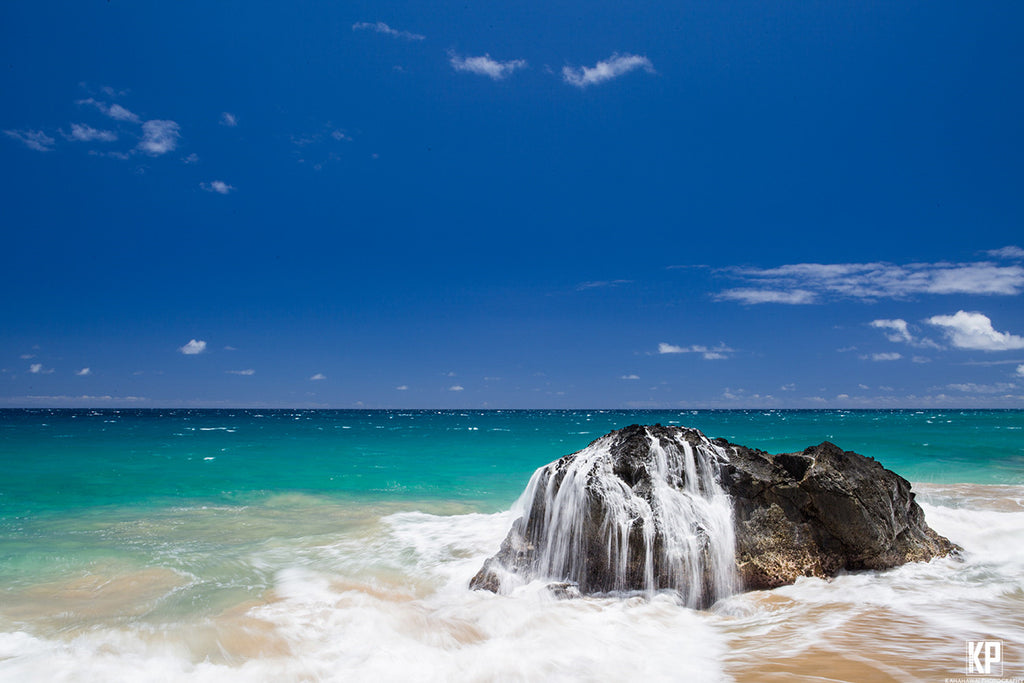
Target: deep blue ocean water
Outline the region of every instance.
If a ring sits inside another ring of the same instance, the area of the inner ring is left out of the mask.
[[[0,680],[237,680],[539,680],[626,680],[645,666],[652,679],[671,679],[680,653],[690,657],[698,680],[786,680],[813,679],[806,655],[817,651],[839,680],[904,680],[896,663],[910,641],[922,643],[903,673],[957,676],[965,637],[999,637],[1024,655],[1024,411],[950,410],[846,411],[303,411],[281,410],[1,410],[0,415]],[[890,572],[803,583],[767,594],[738,595],[710,613],[690,613],[667,598],[650,601],[589,600],[554,604],[533,592],[504,599],[467,590],[468,579],[496,549],[512,521],[509,510],[535,469],[629,423],[695,426],[710,436],[773,452],[797,451],[825,440],[874,458],[914,483],[931,524],[967,549],[967,562],[944,561]],[[794,647],[764,650],[771,637]],[[632,658],[654,646],[661,649],[641,662]],[[689,633],[688,645],[671,636],[675,628]]]

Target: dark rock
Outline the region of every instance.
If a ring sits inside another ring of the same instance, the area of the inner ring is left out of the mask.
[[[711,441],[696,429],[633,425],[602,437],[580,452],[565,457],[536,471],[522,500],[526,514],[514,523],[498,553],[487,560],[469,587],[499,592],[512,583],[538,579],[559,581],[582,594],[675,589],[690,606],[703,607],[737,590],[765,589],[791,583],[801,576],[830,577],[841,571],[884,569],[947,555],[957,547],[928,527],[907,481],[873,460],[826,442],[797,453],[773,455],[718,439]]]

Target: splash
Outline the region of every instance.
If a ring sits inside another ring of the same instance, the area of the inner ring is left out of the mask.
[[[727,460],[726,451],[695,430],[661,431],[658,437],[645,427],[642,441],[609,434],[581,451],[536,470],[518,504],[523,515],[517,525],[532,551],[532,567],[522,577],[575,583],[583,593],[674,590],[686,606],[705,607],[737,590],[732,504],[718,481],[719,466]]]

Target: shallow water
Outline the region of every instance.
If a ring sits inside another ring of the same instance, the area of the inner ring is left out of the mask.
[[[412,456],[407,435],[377,442],[377,453],[360,461],[364,470],[381,460],[401,489],[379,492],[309,485],[354,465],[318,453],[304,472],[286,428],[278,424],[261,447],[259,434],[239,438],[261,418],[226,420],[224,415],[190,415],[189,421],[145,416],[131,425],[136,436],[84,439],[91,444],[70,471],[80,486],[68,502],[60,497],[69,479],[46,480],[58,460],[74,460],[73,449],[47,454],[48,438],[26,436],[21,423],[17,439],[1,438],[5,471],[34,476],[39,492],[22,481],[0,483],[0,680],[308,681],[313,680],[623,681],[632,679],[774,681],[940,680],[965,676],[965,640],[1002,640],[1005,652],[1004,677],[1024,676],[1024,482],[968,483],[945,480],[948,462],[916,463],[930,475],[914,486],[930,525],[963,547],[964,555],[885,571],[844,575],[829,581],[807,579],[777,590],[736,595],[703,612],[683,608],[672,595],[555,601],[541,584],[524,585],[507,597],[467,589],[468,580],[500,543],[513,519],[508,509],[535,467],[580,447],[564,428],[581,415],[554,419],[441,416],[440,424],[509,428],[510,441],[473,442],[462,451],[449,435]],[[202,426],[236,428],[199,433],[236,439],[209,447],[261,451],[247,463],[252,471],[167,481],[170,472],[209,465],[206,446],[166,451],[159,438],[197,420]],[[395,418],[366,416],[353,443],[331,443],[324,449],[338,459]],[[989,445],[979,460],[1004,473],[1021,453]],[[483,482],[494,469],[513,479],[522,468],[526,475],[485,496]],[[473,495],[444,495],[440,481],[451,488],[477,481]],[[156,460],[149,474],[155,495],[147,495],[140,460]],[[107,497],[95,482],[133,480]],[[477,455],[488,443],[505,456],[497,464]],[[823,432],[850,418],[818,415]],[[51,458],[34,470],[16,455]],[[285,485],[269,487],[275,467]],[[299,432],[301,449],[316,442]],[[190,493],[167,494],[176,485]]]

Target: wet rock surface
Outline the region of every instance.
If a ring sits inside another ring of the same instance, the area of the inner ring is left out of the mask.
[[[496,592],[537,578],[577,587],[564,595],[676,589],[686,605],[703,608],[735,591],[773,588],[794,582],[800,576],[830,577],[841,571],[884,569],[950,554],[957,547],[928,527],[907,481],[874,460],[826,442],[797,453],[771,454],[718,439],[710,440],[697,430],[681,427],[631,425],[600,438],[586,448],[537,470],[521,501],[525,513],[513,525],[497,554],[486,561],[469,586]]]

